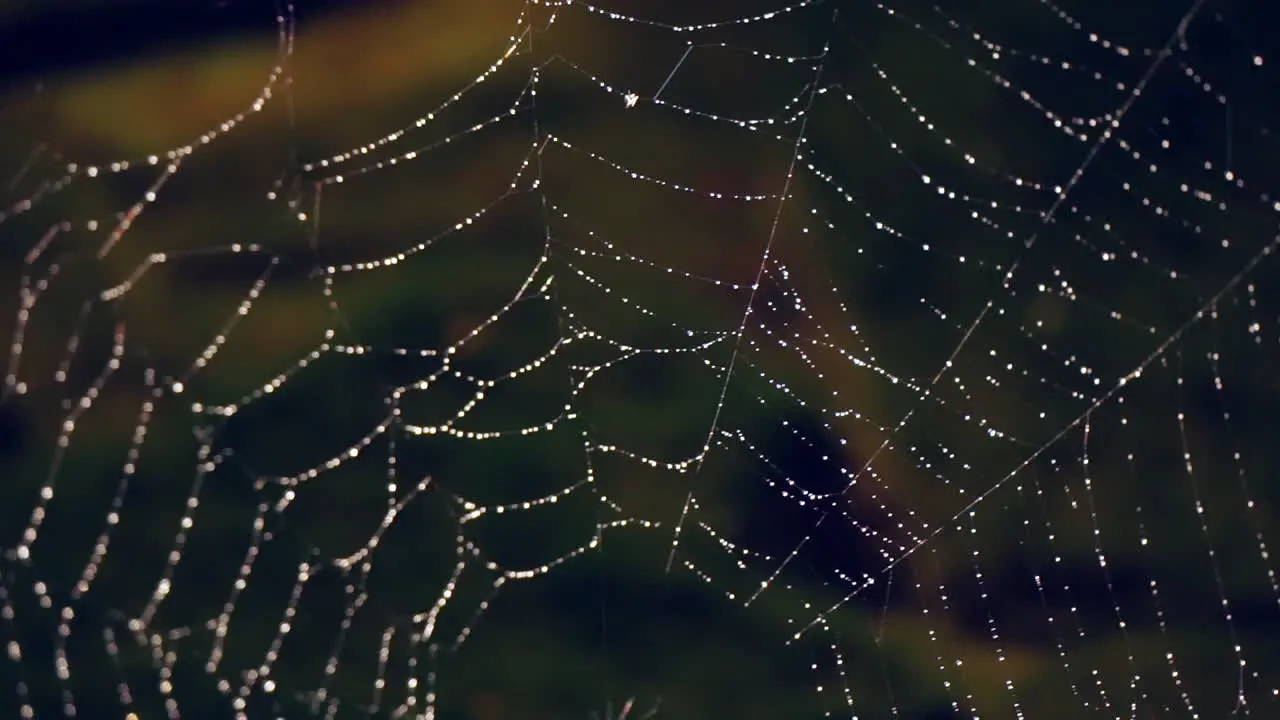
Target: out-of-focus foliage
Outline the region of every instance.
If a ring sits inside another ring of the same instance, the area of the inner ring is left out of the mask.
[[[503,56],[523,4],[512,0],[297,4],[297,42],[265,109],[203,148],[200,136],[249,107],[281,54],[271,3],[96,3],[0,4],[0,27],[44,27],[115,14],[133,19],[120,36],[77,27],[75,37],[97,42],[93,62],[51,65],[33,61],[0,78],[0,179],[15,177],[7,198],[26,196],[66,162],[103,163],[194,143],[196,150],[107,260],[67,266],[93,288],[121,281],[149,255],[258,243],[282,259],[270,290],[228,338],[228,351],[197,378],[199,395],[230,403],[315,347],[328,327],[350,333],[340,342],[428,348],[452,342],[495,310],[537,257],[548,221],[533,199],[516,201],[459,242],[443,243],[378,276],[336,279],[337,316],[313,271],[319,265],[386,255],[419,244],[503,192],[531,143],[528,122],[499,125],[402,164],[319,189],[299,165],[382,137],[424,115]],[[644,708],[661,695],[658,717],[815,717],[822,711],[804,649],[786,645],[802,600],[822,608],[841,595],[818,585],[744,609],[687,572],[664,573],[668,533],[607,538],[605,549],[547,578],[500,593],[460,650],[439,662],[439,703],[448,718],[580,717],[609,695]],[[742,194],[781,192],[791,151],[729,128],[655,121],[649,99],[683,47],[664,34],[637,43],[635,26],[568,12],[531,46],[540,62],[561,55],[615,86],[643,90],[644,102],[627,110],[563,64],[548,64],[538,127],[656,176]],[[1008,710],[1002,684],[1014,681],[1026,707],[1057,708],[1075,690],[1053,680],[1062,667],[1052,641],[1011,637],[1000,660],[979,614],[995,606],[1015,629],[1024,615],[1047,612],[1020,588],[992,588],[991,597],[936,620],[909,603],[863,596],[831,620],[844,645],[852,696],[890,702],[916,717],[949,717],[936,658],[962,658],[981,711]],[[932,266],[904,263],[848,210],[845,236],[802,241],[799,218],[784,214],[776,252],[795,271],[790,280],[811,303],[801,314],[769,308],[767,321],[802,337],[854,325],[880,349],[878,362],[914,379],[936,372],[940,340],[918,329],[918,296],[936,293],[963,324],[1001,287]],[[566,153],[546,160],[546,182],[585,218],[662,265],[749,283],[776,224],[774,203],[714,210],[627,177],[614,178]],[[887,23],[869,35],[853,10],[840,22],[786,24],[766,45],[798,53],[825,43],[876,58],[947,122],[948,133],[992,164],[1020,169],[1077,167],[1073,151],[1020,135],[1029,111],[987,82],[935,70],[961,57],[910,44],[912,33]],[[385,413],[384,390],[430,364],[367,365],[327,356],[307,377],[227,431],[241,473],[290,474],[324,460]],[[179,374],[216,334],[263,266],[214,259],[158,266],[114,312],[88,322],[85,345],[102,353],[120,322],[161,373]],[[693,362],[609,375],[587,399],[596,432],[662,456],[689,456],[703,439],[721,388],[715,373]],[[430,437],[405,450],[402,475],[493,502],[545,495],[585,474],[577,435],[483,444]],[[964,214],[918,211],[936,194],[864,124],[832,111],[808,125],[808,141],[881,217],[910,237],[949,238]],[[139,476],[148,490],[127,506],[122,532],[140,560],[102,580],[118,600],[136,605],[173,539],[194,462],[193,418],[172,407],[156,423]],[[690,478],[610,459],[595,469],[610,494],[671,521],[693,482],[710,521],[739,537],[771,539],[768,488],[741,462],[717,459]],[[106,395],[60,470],[59,501],[68,515],[45,534],[66,540],[66,573],[83,565],[81,535],[97,533],[137,414],[142,380],[136,377]],[[447,574],[457,510],[442,493],[395,524],[366,611],[376,626],[422,610]],[[386,467],[367,461],[326,474],[279,532],[286,547],[348,552],[376,526]],[[1,455],[3,528],[25,526],[34,489],[46,478],[62,405],[38,393],[0,408],[18,442]],[[897,419],[916,401],[834,353],[805,364],[782,352],[762,350],[754,359],[810,401],[847,400],[864,416]],[[688,66],[669,93],[731,110],[774,111],[803,77],[731,56]],[[516,567],[546,561],[580,544],[595,518],[592,506],[570,503],[550,520],[493,522],[476,531]],[[1031,510],[986,521],[975,546],[944,543],[913,571],[946,578],[972,570],[971,549],[995,567],[1045,559],[1018,536]],[[721,293],[655,293],[642,273],[603,277],[603,282],[691,328],[733,328],[743,309]],[[201,571],[220,578],[242,562],[239,552],[216,556],[218,531],[243,543],[251,498],[213,482],[199,515]],[[554,337],[564,318],[534,308],[473,345],[464,361],[498,373]],[[276,632],[278,597],[292,587],[292,557],[265,560],[233,634],[239,660]],[[930,474],[889,453],[875,465],[891,498],[849,493],[855,515],[874,502],[949,517],[931,495]],[[56,367],[84,299],[73,294],[48,300],[51,314],[31,326],[25,364]],[[109,218],[147,191],[145,181],[77,185],[56,201],[58,216]],[[986,33],[1035,41],[1045,13],[1039,3],[1008,0],[971,10]],[[528,77],[526,57],[521,71],[496,73],[466,109],[451,109],[444,127],[456,133],[495,114]],[[877,457],[883,438],[852,414],[820,432],[848,468]],[[519,426],[562,400],[567,366],[491,411]],[[904,158],[942,162],[947,153],[900,106],[879,105]],[[28,242],[37,221],[20,217],[0,224],[0,289],[19,287]],[[357,647],[332,686],[360,698],[375,671],[377,634],[361,625]],[[1188,517],[1148,513],[1166,569],[1201,538]],[[747,16],[763,3],[630,3],[638,15],[696,18]],[[1030,387],[1025,409],[1005,395],[980,395],[966,410],[1008,419],[1069,406]],[[1139,8],[1105,20],[1108,28],[1140,45],[1159,46],[1171,29],[1167,10],[1148,28]],[[1165,330],[1188,310],[1134,286],[1115,288],[1114,306],[1141,307]],[[173,627],[217,613],[224,587],[211,582],[173,601]],[[1100,630],[1081,661],[1127,673],[1130,637]],[[1012,450],[976,445],[955,450],[982,475],[1001,474],[1018,460]],[[555,292],[584,313],[611,311],[571,284],[569,268],[557,265]],[[728,406],[741,427],[777,420],[737,386]],[[1159,509],[1170,467],[1124,486]],[[791,207],[818,204],[827,188],[803,174],[787,190]],[[814,541],[861,563],[855,539],[815,526]],[[467,392],[446,387],[413,411],[427,418],[453,408]],[[1135,498],[1117,496],[1101,509],[1103,526],[1125,528]],[[981,259],[1006,268],[1021,250],[960,240]],[[275,670],[280,682],[315,683],[321,669],[301,662]],[[1073,346],[1098,339],[1072,322],[1045,331]],[[337,605],[300,619],[292,637],[342,615]],[[670,341],[650,327],[618,320],[621,337]],[[64,46],[56,33],[31,37],[41,57],[56,57]],[[471,608],[488,587],[479,582],[460,588],[457,607]],[[1062,550],[1093,560],[1089,535],[1076,533]],[[1116,342],[1116,366],[1146,337],[1135,331]],[[1041,277],[1058,258],[1050,248],[1029,259]],[[1256,447],[1263,430],[1239,424],[1232,437]],[[1150,415],[1165,423],[1176,405],[1152,397]],[[1079,611],[1093,623],[1111,609],[1101,600]],[[1070,513],[1053,505],[1033,514],[1043,524]],[[1088,269],[1090,261],[1063,252],[1062,269]],[[1131,643],[1156,645],[1163,636],[1143,627]],[[1105,113],[1076,98],[1062,87],[1064,105]],[[1097,471],[1101,480],[1128,472],[1115,463]],[[792,470],[803,476],[818,465],[801,456]],[[317,641],[304,655],[322,659],[331,648]],[[1253,230],[1248,219],[1223,221],[1227,229]],[[1274,501],[1274,483],[1261,483],[1257,497]],[[130,655],[140,673],[152,659]],[[795,425],[817,426],[798,410]]]

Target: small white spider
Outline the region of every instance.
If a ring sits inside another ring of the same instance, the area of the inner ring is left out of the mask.
[[[633,108],[637,103],[639,99],[639,95],[633,92],[629,92],[624,96],[625,108]]]
[[[606,708],[605,714],[602,716],[592,713],[593,720],[628,720],[633,709],[635,701],[635,697],[631,697],[624,703],[619,714],[615,716],[612,712],[611,706]],[[654,707],[645,714],[634,719],[635,720],[649,720],[657,714],[659,708],[659,704],[655,703]]]

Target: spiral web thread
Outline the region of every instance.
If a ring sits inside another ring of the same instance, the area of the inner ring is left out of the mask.
[[[824,2],[671,10],[668,17],[568,0],[515,5],[491,60],[400,128],[345,150],[302,159],[254,189],[263,217],[288,217],[291,227],[208,245],[145,230],[171,189],[266,113],[292,104],[297,33],[291,6],[277,16],[278,60],[246,107],[184,146],[135,159],[24,169],[0,226],[17,285],[3,403],[38,418],[49,438],[35,475],[24,471],[6,494],[0,614],[14,716],[201,717],[437,717],[449,672],[504,600],[604,553],[616,536],[649,538],[660,577],[702,586],[725,604],[779,625],[778,654],[801,648],[817,711],[833,717],[1027,717],[1266,717],[1280,707],[1280,583],[1273,558],[1279,320],[1274,274],[1280,212],[1273,59],[1230,4],[1206,0],[1136,25],[1040,0],[1005,3],[1017,20],[917,3]],[[416,275],[453,245],[493,259],[486,236],[507,234],[520,221],[512,260],[496,261],[485,311],[462,316],[439,342],[376,339],[351,299],[377,285],[417,288],[448,306]],[[251,270],[237,298],[172,295],[174,304],[216,305],[216,331],[181,362],[135,338],[136,298],[166,270],[224,263]],[[470,205],[362,243],[330,239],[360,187],[412,182],[416,169],[455,162],[461,185],[506,167]],[[306,459],[263,470],[247,437],[270,446],[281,421],[269,408],[295,390],[374,401]],[[415,446],[465,454],[512,443],[571,447],[576,472],[498,488],[415,455]],[[691,377],[703,415],[674,419],[666,435],[630,437],[610,393],[636,375]],[[568,509],[590,520],[555,558],[507,561],[486,528]],[[723,233],[685,254],[601,209],[592,184],[617,192],[612,204],[671,208]],[[289,316],[269,307],[276,284],[308,289],[299,302],[326,325],[284,365],[256,357],[269,330],[239,331],[264,315],[275,328]],[[446,569],[390,611],[378,573],[402,576],[415,566],[393,546],[438,541]],[[378,500],[343,551],[305,530],[356,513],[332,487],[357,485]],[[725,518],[715,504],[742,494],[763,495],[782,529],[763,536]],[[76,448],[119,433],[110,475],[70,470]],[[724,139],[704,157],[662,162],[663,144],[680,133]],[[974,121],[963,93],[982,92],[1022,141]],[[236,394],[211,376],[230,353],[262,381]],[[131,200],[95,217],[65,198],[102,189]],[[191,443],[170,471],[147,468],[160,436]],[[514,363],[475,360],[508,332],[526,345]],[[859,292],[874,284],[893,300],[892,321]],[[722,171],[726,147],[750,157],[751,172]],[[488,147],[515,149],[503,162],[457,160]],[[607,52],[573,41],[584,27],[609,39]],[[327,366],[354,385],[307,384]],[[147,531],[166,539],[162,553],[137,549]],[[914,66],[889,49],[896,41],[919,49]],[[1146,45],[1120,38],[1146,28]],[[210,505],[240,514],[216,521]]]

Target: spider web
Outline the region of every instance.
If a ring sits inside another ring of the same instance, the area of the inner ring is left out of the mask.
[[[1280,309],[1274,282],[1280,223],[1274,21],[1262,3],[898,2],[583,3],[387,3],[359,13],[278,6],[231,57],[198,47],[181,62],[137,61],[143,83],[63,75],[3,106],[8,194],[0,222],[11,341],[0,409],[0,565],[1,700],[6,717],[585,717],[618,707],[635,717],[1269,717],[1280,708],[1280,583],[1273,558]]]

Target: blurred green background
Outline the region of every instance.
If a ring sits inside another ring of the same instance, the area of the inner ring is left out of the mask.
[[[1275,269],[1277,171],[1274,11],[1262,2],[1168,2],[802,3],[783,14],[770,2],[621,2],[596,8],[503,0],[326,2],[54,2],[0,2],[0,174],[7,186],[0,226],[1,334],[16,338],[0,413],[0,521],[6,638],[23,652],[0,666],[0,714],[20,718],[24,701],[41,717],[163,717],[170,698],[184,717],[413,715],[429,705],[443,718],[581,718],[608,712],[662,718],[1228,717],[1242,693],[1262,718],[1280,704],[1280,591],[1263,548],[1275,531],[1278,316]],[[475,440],[414,430],[442,426],[503,436]],[[477,392],[476,378],[494,380],[483,401],[450,424]],[[1186,49],[1158,55],[1184,19]],[[69,637],[58,641],[61,608],[73,607]],[[1098,132],[1123,114],[1114,140],[1097,145]],[[1135,367],[1143,377],[1097,404]],[[787,642],[833,604],[820,627]],[[103,374],[120,336],[121,362]]]

